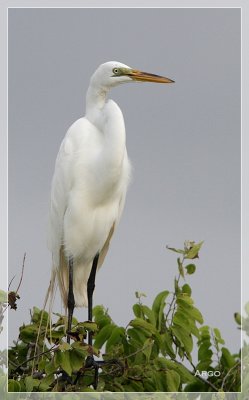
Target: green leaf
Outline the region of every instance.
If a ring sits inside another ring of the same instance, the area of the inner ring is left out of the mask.
[[[89,331],[94,332],[98,331],[98,326],[96,322],[84,321],[86,322],[79,323],[77,324],[76,329],[80,327],[82,327]]]
[[[102,349],[101,348],[103,345],[108,339],[112,333],[113,330],[115,326],[114,324],[108,324],[110,325],[106,325],[96,334],[94,342],[94,346],[98,349]]]
[[[186,268],[188,275],[189,273],[189,275],[194,273],[196,269],[196,268],[195,264],[188,264],[188,265],[184,267]]]
[[[211,361],[213,353],[211,349],[210,351],[211,343],[209,345],[208,341],[206,344],[204,343],[201,344],[198,350],[198,359],[199,361],[203,361],[210,360]]]
[[[181,307],[178,307],[177,311],[175,313],[173,318],[173,322],[174,324],[184,328],[187,332],[194,334],[198,339],[199,337],[199,331],[195,324],[195,320],[188,317],[182,309]]]
[[[60,339],[61,339],[65,336],[64,327],[63,327],[61,328],[60,328],[56,330],[52,330],[51,332],[51,336],[53,340]],[[50,338],[50,332],[49,330],[47,336],[49,340]]]
[[[189,305],[191,306],[193,305],[193,301],[191,297],[188,294],[184,293],[179,293],[178,295],[177,293],[177,298],[176,300],[178,304],[180,300],[181,301],[185,303],[187,303],[188,307]]]
[[[8,382],[8,392],[20,392],[21,390],[21,388],[20,383],[15,380],[11,379],[9,379]]]
[[[55,368],[55,362],[54,364],[53,360],[51,361],[46,363],[45,367],[44,368],[47,375],[49,375],[53,373],[55,373],[55,372],[57,368],[56,366]]]
[[[145,379],[143,379],[144,391],[147,392],[155,392],[156,388],[154,384],[153,379],[149,378]]]
[[[154,313],[153,310],[151,310],[148,306],[144,305],[142,305],[141,308],[143,313],[148,319],[150,323],[156,327],[156,318]]]
[[[161,350],[163,355],[164,355],[168,354],[170,357],[175,358],[176,356],[176,354],[175,354],[172,346],[173,342],[173,340],[171,336],[168,331],[165,332],[159,336],[161,336],[161,340],[162,344],[160,351]]]
[[[166,369],[175,370],[180,376],[183,383],[188,383],[194,381],[195,379],[193,375],[191,373],[184,365],[177,362],[171,360],[165,359],[165,361]]]
[[[143,386],[141,382],[135,381],[129,381],[129,384],[124,386],[125,391],[128,392],[142,392],[143,390]]]
[[[172,370],[168,370],[166,371],[166,375],[167,387],[169,392],[177,392],[179,388],[180,382],[180,377],[178,373],[176,371]]]
[[[50,386],[54,381],[55,379],[54,374],[51,374],[47,376],[40,381],[39,382],[38,390],[43,392],[48,391],[48,390]]]
[[[157,332],[156,328],[150,323],[147,322],[140,318],[137,318],[130,321],[129,325],[135,328],[142,328],[146,330],[152,334],[156,334]]]
[[[0,289],[0,303],[7,303],[8,301],[8,297],[6,292]]]
[[[166,370],[168,367],[169,369],[168,359],[166,358],[161,357],[157,357],[154,361],[154,364],[157,370],[163,370],[161,369]]]
[[[81,352],[77,349],[73,349],[73,350],[69,352],[70,358],[70,364],[72,367],[73,371],[79,371],[79,369],[83,367],[85,362],[85,352]]]
[[[221,336],[220,332],[218,328],[214,328],[213,330],[215,337],[215,338],[219,344],[225,344],[225,342]]]
[[[70,376],[71,376],[72,372],[72,367],[70,361],[70,355],[71,351],[70,350],[62,353],[61,364],[62,369]]]
[[[99,305],[93,308],[93,312],[94,320],[97,324],[100,331],[104,326],[111,324],[111,319],[104,307]]]
[[[40,310],[40,309],[34,306],[33,308],[31,321],[35,323],[39,323],[39,325],[42,320],[42,326],[47,326],[47,321],[48,323],[49,316],[48,312],[44,310]]]
[[[110,352],[111,347],[117,344],[122,342],[122,338],[123,338],[125,334],[125,330],[123,327],[119,327],[118,326],[114,327],[110,336],[107,341],[106,346],[106,352]]]
[[[95,320],[97,321],[103,317],[106,313],[106,312],[103,306],[102,305],[98,305],[93,308],[93,315]]]
[[[182,291],[183,293],[188,295],[190,297],[192,293],[191,287],[187,284],[184,284],[182,287]]]
[[[45,359],[41,359],[38,364],[38,369],[41,371],[45,370],[46,364],[47,366],[47,361]]]
[[[172,247],[166,246],[167,249],[180,254],[185,254],[185,251],[180,249],[177,249]]]
[[[149,338],[144,342],[144,346],[142,352],[145,356],[146,358],[146,362],[149,363],[151,355],[153,343],[154,343],[152,339],[150,338]]]
[[[165,392],[167,391],[166,378],[165,372],[153,371],[152,370],[152,374],[155,387],[156,385],[156,390],[161,392]]]
[[[191,332],[189,320],[184,313],[180,311],[176,311],[173,318],[173,323],[174,325],[178,325],[183,328],[188,332],[190,333]]]
[[[141,305],[136,303],[136,304],[133,305],[133,311],[135,316],[139,318],[143,317],[142,316],[142,314]]]
[[[38,327],[35,325],[25,325],[27,326],[20,327],[20,332],[19,336],[22,341],[26,343],[29,343],[35,341],[36,338],[38,333]]]
[[[72,373],[72,369],[70,361],[70,351],[71,350],[62,352],[59,350],[55,352],[55,366],[58,367],[60,366],[70,377]]]
[[[151,334],[144,330],[139,328],[131,328],[133,329],[128,329],[127,334],[129,338],[130,336],[130,344],[136,348],[141,348],[143,345],[145,341],[148,337],[151,337]]]
[[[156,320],[156,325],[159,330],[161,329],[161,325],[163,316],[163,312],[165,307],[165,300],[168,295],[169,295],[169,291],[166,290],[159,293],[154,300],[152,307],[152,312],[153,310]]]
[[[194,259],[199,257],[199,255],[198,254],[201,247],[204,241],[201,242],[197,244],[193,244],[192,248],[191,246],[190,248],[185,255],[185,258],[188,259]]]
[[[64,342],[59,345],[59,350],[63,352],[64,351],[70,350],[71,348],[70,344],[66,342]]]
[[[192,352],[193,346],[193,342],[192,337],[189,333],[188,331],[187,331],[183,328],[177,325],[175,325],[171,327],[173,333],[180,342],[183,347],[184,347],[185,351],[189,354]]]
[[[241,327],[242,322],[242,318],[240,313],[234,313],[234,318],[237,324]]]
[[[209,326],[205,325],[199,328],[199,329],[201,337],[201,339],[209,339],[210,341],[210,330]]]
[[[191,299],[192,302],[192,299],[187,296],[186,295],[184,300],[183,301],[183,297],[177,299],[176,301],[178,305],[183,311],[189,317],[197,321],[201,324],[203,323],[203,319],[202,315],[198,309],[192,305],[187,302],[187,298]]]
[[[206,385],[200,381],[196,379],[195,381],[190,383],[184,388],[184,392],[196,392],[194,393],[202,392],[206,392]]]
[[[222,347],[221,352],[222,352],[221,363],[225,366],[229,368],[233,367],[233,366],[236,362],[235,358],[233,357],[228,349],[224,347]]]
[[[40,382],[40,380],[38,379],[34,379],[30,376],[26,377],[25,380],[26,392],[32,392],[34,387],[35,387],[39,386]]]

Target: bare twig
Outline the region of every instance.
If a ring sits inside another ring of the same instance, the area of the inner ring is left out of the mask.
[[[14,275],[11,280],[8,286],[8,292],[10,289],[10,287],[12,283],[15,278],[16,275]]]
[[[24,271],[24,266],[26,257],[26,253],[25,251],[23,259],[22,268],[21,277],[17,288],[15,292],[16,293],[18,293],[19,288],[20,288],[23,277]],[[8,286],[8,290],[9,292],[12,283],[16,276],[17,275],[14,275],[11,280]]]
[[[16,290],[16,293],[18,293],[18,291],[21,285],[23,277],[24,272],[24,268],[26,256],[26,251],[24,254],[22,266],[21,278],[20,279],[19,284]]]

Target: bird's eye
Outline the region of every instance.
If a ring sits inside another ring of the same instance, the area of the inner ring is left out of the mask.
[[[117,68],[113,68],[113,72],[116,76],[119,72],[119,69]]]

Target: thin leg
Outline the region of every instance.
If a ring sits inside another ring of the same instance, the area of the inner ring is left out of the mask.
[[[69,259],[69,281],[68,300],[68,304],[67,302],[68,310],[68,325],[67,332],[69,333],[71,330],[73,313],[75,305],[75,302],[73,290],[73,259],[71,256]],[[70,343],[70,336],[68,333],[67,338],[67,343]]]
[[[87,286],[88,306],[88,320],[91,321],[92,321],[93,296],[93,294],[95,287],[95,280],[98,263],[99,255],[98,252],[94,258],[91,271],[88,279]],[[89,332],[88,341],[88,343],[91,347],[92,345],[92,332]]]
[[[122,363],[115,359],[107,361],[96,361],[91,353],[86,359],[85,364],[85,369],[94,369],[94,379],[92,384],[94,389],[96,390],[98,385],[98,372],[99,368],[103,368],[106,365],[115,365],[119,369],[119,373],[115,376],[120,376],[123,374],[124,370]],[[98,253],[94,258],[90,274],[88,280],[87,285],[88,307],[88,320],[92,322],[92,312],[93,302],[92,300],[95,287],[95,280],[98,263],[99,255]],[[92,346],[92,333],[93,332],[89,331],[88,338],[88,342],[89,346]],[[76,384],[82,373],[80,370],[77,374],[74,384]],[[84,376],[84,371],[83,374]]]
[[[99,254],[97,253],[93,261],[91,271],[88,280],[87,285],[88,307],[88,320],[92,322],[93,295],[93,294],[95,287],[95,280],[97,268],[98,264]],[[97,389],[98,379],[98,372],[99,366],[97,362],[94,359],[93,355],[91,355],[87,357],[85,365],[86,368],[94,368],[94,379],[93,386],[95,390]],[[92,346],[92,333],[93,332],[89,331],[88,336],[88,342],[89,346]]]

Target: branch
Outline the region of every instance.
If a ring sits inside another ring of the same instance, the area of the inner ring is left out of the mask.
[[[221,389],[223,390],[225,383],[228,377],[231,373],[233,369],[236,369],[234,368],[240,365],[240,361],[239,361],[233,365],[234,366],[230,368],[224,378],[222,382]]]
[[[185,355],[185,356],[191,365],[194,371],[189,371],[194,377],[198,379],[204,383],[208,385],[212,388],[217,392],[219,392],[219,390],[213,383],[199,375],[195,375],[196,371],[197,371],[195,366],[189,358],[186,352]],[[181,365],[181,363],[175,360],[177,363]]]
[[[26,256],[26,251],[24,254],[22,268],[21,276],[18,287],[16,290],[16,294],[17,294],[22,282],[24,271],[24,267]]]
[[[22,363],[19,365],[18,366],[13,372],[14,373],[20,368],[24,365],[36,358],[40,357],[40,356],[50,352],[57,346],[58,348],[57,344],[56,344],[52,346],[51,349],[44,351],[41,353],[35,355],[27,359]]]

